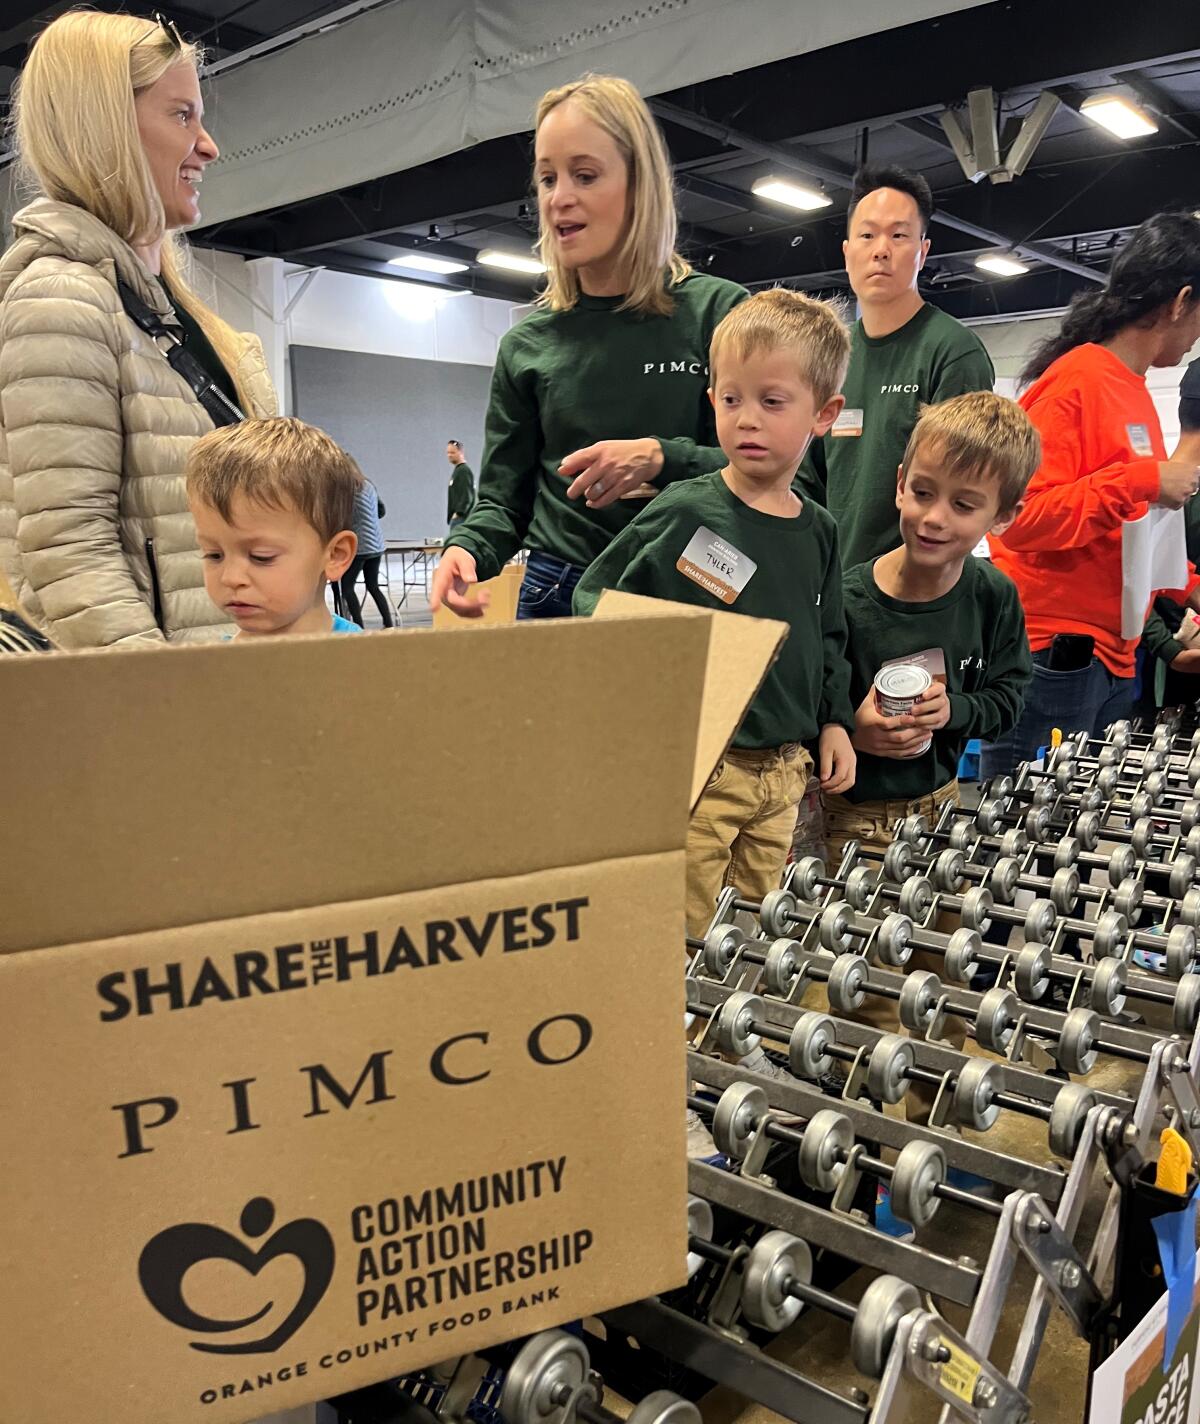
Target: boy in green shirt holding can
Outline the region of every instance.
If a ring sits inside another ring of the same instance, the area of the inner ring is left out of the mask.
[[[901,819],[922,813],[933,824],[945,803],[958,800],[957,766],[968,738],[994,739],[1017,723],[1032,665],[1016,586],[988,561],[971,553],[987,533],[1002,533],[1020,513],[1023,492],[1041,457],[1039,435],[1019,404],[990,392],[976,392],[925,408],[912,432],[899,470],[896,499],[902,543],[899,548],[846,571],[844,585],[852,700],[857,709],[853,742],[858,755],[855,785],[847,793],[825,796],[827,864],[836,867],[850,838],[874,849],[887,848]],[[909,677],[926,685],[908,712],[889,716],[881,710],[877,679],[894,690]],[[894,1004],[872,997],[855,1016],[891,1032],[899,1028]],[[909,1120],[927,1120],[932,1097],[915,1084],[907,1103]],[[940,972],[940,958],[915,952],[909,964]]]
[[[814,764],[805,744],[817,749],[821,785],[830,795],[848,790],[854,778],[853,707],[849,697],[837,530],[828,512],[792,492],[792,479],[811,439],[829,429],[839,410],[849,348],[847,331],[833,306],[778,288],[758,294],[726,315],[713,333],[709,397],[715,408],[718,439],[729,462],[723,469],[673,485],[653,499],[588,568],[574,592],[574,612],[590,615],[603,589],[611,588],[789,623],[791,632],[691,818],[687,848],[687,927],[691,936],[705,933],[723,885],[731,884],[755,900],[780,883],[800,801]]]

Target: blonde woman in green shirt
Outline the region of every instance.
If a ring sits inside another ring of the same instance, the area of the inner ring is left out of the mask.
[[[597,75],[546,93],[537,111],[534,174],[539,206],[539,252],[548,270],[548,283],[534,311],[501,338],[492,384],[476,506],[451,534],[431,587],[431,606],[445,604],[461,616],[479,616],[483,605],[467,598],[472,584],[494,577],[521,547],[530,550],[517,618],[570,616],[572,592],[581,574],[654,494],[671,482],[710,472],[723,464],[708,399],[707,356],[713,331],[724,315],[747,295],[742,287],[692,270],[675,250],[676,222],[670,162],[662,137],[637,89],[622,79]]]

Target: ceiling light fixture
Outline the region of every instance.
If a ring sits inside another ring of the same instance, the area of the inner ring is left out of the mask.
[[[802,211],[815,211],[832,205],[832,199],[818,190],[773,176],[767,176],[754,181],[751,191],[755,196]]]
[[[1154,119],[1130,97],[1118,94],[1097,94],[1086,99],[1080,106],[1081,114],[1123,140],[1146,136],[1158,132],[1158,126]]]
[[[478,253],[478,261],[482,265],[524,275],[539,275],[545,272],[545,266],[535,256],[498,249],[484,249]]]
[[[423,271],[440,275],[449,275],[469,271],[469,264],[461,261],[415,253],[404,253],[388,260],[388,265]]]
[[[1008,254],[997,253],[982,256],[976,259],[975,266],[980,269],[1004,277],[1018,276],[1028,273],[1030,269],[1026,264]]]

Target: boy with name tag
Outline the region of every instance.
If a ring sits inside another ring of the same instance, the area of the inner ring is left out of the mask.
[[[831,794],[847,791],[853,783],[855,759],[849,736],[855,721],[849,695],[837,530],[828,512],[791,491],[792,480],[811,438],[828,430],[839,410],[849,348],[845,327],[832,305],[778,288],[758,294],[729,313],[717,327],[711,343],[709,396],[715,408],[718,438],[729,463],[720,470],[672,485],[647,505],[584,574],[573,597],[576,614],[591,614],[603,589],[611,588],[786,622],[792,629],[691,819],[687,849],[687,933],[704,935],[722,887],[731,884],[754,900],[778,885],[785,866],[799,804],[814,764],[805,744],[816,745],[821,786]]]
[[[934,824],[947,801],[958,801],[957,765],[968,738],[998,736],[1016,723],[1032,668],[1022,611],[1014,584],[985,560],[973,558],[972,551],[987,532],[1002,532],[1018,516],[1023,492],[1040,459],[1040,438],[1019,404],[986,391],[960,396],[924,410],[913,430],[898,473],[900,548],[847,571],[844,587],[858,770],[852,790],[825,798],[828,864],[836,866],[849,839],[880,851],[887,848],[901,819],[920,814]],[[895,1005],[871,995],[855,1016],[891,1032],[899,1029]],[[927,1121],[933,1093],[918,1083],[909,1091],[909,1119]],[[941,973],[941,959],[915,952],[909,964]],[[909,711],[895,714],[901,692],[915,698]],[[961,1019],[948,1018],[948,1028],[962,1040]]]

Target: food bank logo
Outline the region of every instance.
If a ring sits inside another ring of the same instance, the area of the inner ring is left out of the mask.
[[[185,1223],[167,1228],[148,1241],[140,1256],[138,1266],[139,1281],[148,1300],[165,1319],[184,1330],[204,1334],[229,1334],[250,1329],[272,1314],[277,1303],[272,1299],[251,1313],[232,1319],[213,1318],[193,1309],[184,1298],[184,1281],[194,1266],[213,1261],[231,1263],[247,1275],[246,1288],[272,1261],[289,1256],[296,1258],[303,1268],[303,1285],[287,1316],[264,1337],[227,1343],[190,1341],[193,1350],[228,1355],[272,1352],[289,1339],[307,1319],[322,1298],[332,1278],[335,1254],[332,1238],[323,1224],[312,1218],[300,1218],[278,1228],[255,1250],[239,1237],[219,1227],[203,1223]],[[263,1196],[248,1201],[239,1220],[244,1237],[258,1239],[270,1231],[275,1219],[275,1205]]]

